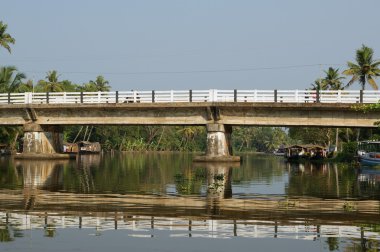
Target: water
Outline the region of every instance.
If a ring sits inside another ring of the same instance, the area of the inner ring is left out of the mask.
[[[358,169],[347,165],[327,164],[302,164],[288,163],[279,157],[260,155],[244,155],[242,164],[192,164],[192,154],[148,154],[134,153],[120,154],[110,154],[82,156],[74,161],[18,161],[4,157],[0,158],[0,251],[126,251],[229,251],[234,250],[265,251],[374,251],[380,250],[380,169],[365,167]]]

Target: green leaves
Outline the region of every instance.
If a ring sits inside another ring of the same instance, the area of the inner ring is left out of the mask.
[[[15,39],[9,35],[10,34],[6,33],[7,27],[8,26],[1,21],[0,22],[0,46],[4,48],[10,53],[11,53],[11,51],[10,44],[14,44],[15,43]]]
[[[368,83],[373,89],[377,90],[378,88],[377,84],[375,81],[376,77],[380,76],[380,68],[379,70],[380,61],[373,61],[373,53],[374,53],[373,49],[363,45],[360,49],[356,50],[356,58],[357,64],[351,62],[347,62],[348,69],[343,71],[343,75],[352,76],[351,80],[347,84],[345,87],[349,87],[358,80],[363,90],[365,89],[365,84]]]

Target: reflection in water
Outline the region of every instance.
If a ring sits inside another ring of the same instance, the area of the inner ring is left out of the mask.
[[[0,160],[0,241],[17,241],[16,236],[23,236],[26,229],[44,229],[44,236],[54,239],[64,229],[77,228],[88,229],[91,234],[98,235],[109,229],[125,230],[129,236],[152,237],[162,231],[169,232],[170,236],[189,237],[206,237],[227,238],[236,236],[250,238],[254,237],[298,239],[321,241],[326,245],[326,249],[348,249],[352,245],[360,248],[379,247],[375,240],[379,239],[380,225],[380,189],[377,171],[364,169],[356,170],[346,165],[330,164],[297,164],[287,163],[278,158],[266,156],[247,156],[242,164],[235,167],[225,163],[203,164],[193,164],[191,155],[177,154],[149,154],[130,153],[124,154],[80,156],[76,161],[55,161],[41,162]]]
[[[279,223],[274,221],[264,222],[257,220],[235,221],[237,220],[214,220],[202,218],[170,218],[149,216],[129,215],[122,212],[97,214],[96,216],[86,215],[80,217],[69,215],[60,215],[54,214],[47,216],[42,213],[36,212],[32,214],[8,213],[0,212],[0,226],[7,222],[8,228],[8,233],[3,236],[10,241],[15,239],[15,232],[19,234],[31,229],[45,229],[44,236],[53,237],[62,229],[74,228],[75,229],[88,229],[90,234],[99,235],[108,230],[123,230],[127,232],[129,237],[152,237],[160,231],[168,231],[171,237],[216,238],[230,238],[236,236],[248,238],[265,238],[292,239],[314,241],[325,241],[330,248],[345,247],[353,247],[363,249],[367,248],[379,249],[380,233],[373,227],[361,227],[349,225],[324,224],[318,225],[311,224],[306,221],[286,222]],[[55,227],[49,229],[45,227]]]
[[[68,161],[39,161],[33,160],[29,161],[23,160],[17,160],[15,164],[17,170],[22,171],[23,180],[24,204],[24,210],[30,210],[34,209],[40,190],[45,190],[54,191],[59,190],[63,183],[63,169],[64,165],[68,163]]]
[[[240,167],[240,165],[225,163],[218,163],[208,163],[203,165],[207,171],[207,196],[210,198],[232,198],[232,188],[231,184],[232,174],[232,167]]]

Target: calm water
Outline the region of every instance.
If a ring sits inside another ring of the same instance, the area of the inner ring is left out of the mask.
[[[282,158],[262,155],[245,155],[242,164],[232,166],[227,164],[193,164],[191,154],[151,154],[129,153],[82,156],[75,161],[19,161],[1,157],[0,162],[0,251],[180,251],[339,251],[378,251],[380,247],[380,169],[366,167],[358,168],[334,164],[295,164],[285,162]]]

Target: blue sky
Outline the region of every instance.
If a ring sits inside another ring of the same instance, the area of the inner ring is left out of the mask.
[[[380,8],[380,0],[355,1],[351,0],[320,0],[316,1],[294,0],[267,0],[263,1],[243,0],[111,0],[104,1],[88,0],[35,0],[31,1],[15,0],[9,1],[1,0],[0,20],[8,24],[8,31],[16,40],[11,55],[0,49],[0,65],[15,65],[31,79],[38,80],[45,77],[47,71],[56,70],[61,74],[60,79],[67,79],[80,84],[94,79],[101,74],[107,79],[115,90],[217,89],[304,89],[309,87],[314,80],[322,76],[325,69],[332,66],[344,69],[347,61],[354,60],[355,50],[364,44],[375,49],[375,58],[380,58],[380,39],[378,15]]]

